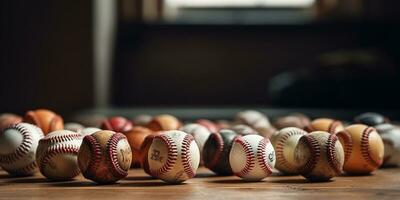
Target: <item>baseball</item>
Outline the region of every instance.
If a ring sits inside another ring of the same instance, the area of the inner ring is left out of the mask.
[[[25,114],[24,121],[25,122],[36,125],[37,126],[42,129],[43,133],[46,135],[51,132],[64,129],[64,124],[63,120],[60,116],[53,112],[49,110],[43,109],[37,109],[39,110],[29,111]]]
[[[175,131],[167,131],[163,134],[155,137],[149,149],[148,156],[148,162],[150,171],[153,176],[159,178],[164,181],[170,183],[180,183],[195,176],[197,168],[198,168],[200,159],[199,149],[192,136],[181,131],[173,130]]]
[[[274,124],[277,129],[281,129],[289,127],[294,127],[303,129],[309,125],[310,125],[310,119],[306,116],[302,114],[298,113],[295,113],[290,115],[278,118],[275,120]]]
[[[261,136],[257,135],[249,135],[237,137],[234,141],[229,155],[229,159],[230,165],[234,174],[240,177],[246,181],[259,181],[272,174],[272,170],[275,164],[275,152],[273,147],[269,140]]]
[[[71,179],[77,176],[80,172],[78,166],[77,160],[77,156],[82,140],[81,134],[66,130],[58,130],[50,133],[40,140],[37,150],[36,157],[36,161],[39,167],[40,172],[47,178],[53,180],[66,180]]]
[[[343,130],[344,129],[343,125],[340,121],[326,118],[319,118],[312,121],[309,126],[308,126],[304,129],[309,132],[318,131],[322,131],[327,132],[332,134],[336,134],[338,132]]]
[[[79,133],[80,131],[81,133],[81,130],[85,128],[84,126],[78,123],[74,123],[72,122],[70,123],[65,123],[64,126],[64,130],[67,130]]]
[[[132,156],[133,158],[132,163],[132,167],[139,167],[140,165],[140,149],[144,141],[147,136],[152,134],[153,132],[149,129],[144,127],[136,126],[130,131],[123,134],[126,136],[132,151]]]
[[[234,139],[239,136],[236,132],[227,129],[223,129],[218,132],[210,135],[203,148],[202,158],[206,167],[214,172],[219,175],[232,175],[233,173],[229,161],[229,155]]]
[[[249,126],[255,129],[262,128],[266,128],[271,127],[271,125],[268,118],[263,114],[260,112],[253,110],[248,110],[240,112],[236,115],[236,116],[235,120],[237,124],[244,124]]]
[[[150,115],[142,114],[137,116],[133,119],[131,120],[133,121],[135,125],[140,126],[147,126],[150,121],[152,120],[152,116]]]
[[[210,132],[214,133],[219,131],[219,129],[217,125],[213,122],[209,120],[205,119],[200,119],[196,121],[196,123],[201,125],[207,128]]]
[[[78,154],[78,160],[79,168],[85,178],[101,184],[108,184],[113,183],[127,176],[132,160],[132,152],[127,139],[123,134],[105,130],[96,132],[94,134],[85,136]]]
[[[337,134],[343,146],[345,154],[345,162],[343,167],[344,171],[350,174],[367,174],[377,169],[382,165],[384,156],[384,145],[382,139],[374,128],[364,125],[360,124],[356,124],[347,127],[342,131]]]
[[[300,169],[299,163],[295,161],[294,155],[295,153],[295,149],[297,145],[299,140],[302,136],[307,134],[307,132],[299,128],[292,127],[288,127],[274,133],[271,138],[271,142],[275,150],[276,157],[276,161],[275,168],[284,174],[299,174],[299,167]]]
[[[34,174],[37,170],[37,166],[35,160],[35,155],[39,140],[44,137],[42,130],[36,126],[26,123],[19,123],[10,126],[2,131],[0,137],[0,166],[11,175],[21,176],[30,175]]]
[[[22,122],[22,117],[19,116],[14,114],[8,113],[4,113],[0,115],[0,131],[14,124],[16,124]]]
[[[181,128],[183,129],[180,129],[184,132],[189,134],[193,136],[195,141],[198,146],[200,151],[200,155],[201,155],[203,151],[204,145],[211,133],[210,130],[203,126],[199,124],[191,123],[193,124],[188,124]]]
[[[165,115],[160,115],[156,116],[151,120],[147,126],[147,128],[151,129],[153,131],[164,131],[175,130],[179,130],[181,126],[181,122],[175,117],[171,115],[163,114]]]
[[[299,169],[300,174],[306,178],[310,181],[315,182],[327,181],[336,176],[340,175],[342,172],[343,165],[345,158],[343,148],[341,144],[335,134],[331,134],[327,132],[321,131],[316,131],[301,137],[295,150],[295,161],[299,163],[300,168]]]
[[[83,137],[87,135],[90,135],[98,131],[101,131],[101,129],[93,127],[87,127],[85,128],[84,128],[79,132],[82,136]]]
[[[388,123],[389,121],[387,118],[382,115],[378,113],[367,112],[359,115],[354,118],[354,121],[355,123],[364,124],[368,126],[376,126],[380,124]]]
[[[156,132],[152,134],[147,136],[146,136],[140,148],[140,152],[139,156],[141,166],[146,173],[151,176],[152,176],[151,172],[149,167],[148,156],[149,149],[154,139],[157,134],[161,136],[162,132]]]
[[[240,135],[244,136],[245,135],[259,135],[259,133],[255,130],[249,126],[241,124],[237,125],[235,125],[230,128],[230,129],[234,131]]]
[[[375,126],[375,127],[377,131],[380,135],[383,141],[384,145],[384,155],[383,166],[388,167],[390,167],[399,166],[400,162],[400,128],[391,124],[382,124]]]
[[[101,125],[101,129],[106,130],[110,130],[112,131],[121,133],[130,131],[133,127],[133,124],[127,119],[123,117],[111,117],[113,118],[109,118],[103,121]]]

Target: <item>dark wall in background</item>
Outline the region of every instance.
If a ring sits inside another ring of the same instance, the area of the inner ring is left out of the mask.
[[[28,109],[43,107],[54,109],[61,113],[68,113],[75,110],[93,106],[93,74],[92,51],[92,1],[51,0],[37,1],[6,0],[0,2],[0,13],[1,17],[0,36],[0,112],[14,112],[21,113]]]

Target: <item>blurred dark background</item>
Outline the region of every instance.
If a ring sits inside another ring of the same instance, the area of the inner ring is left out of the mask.
[[[314,0],[278,1],[225,1],[221,2],[205,1],[199,5],[199,1],[167,0],[72,1],[68,0],[52,1],[7,1],[0,1],[1,28],[0,37],[0,90],[1,98],[0,111],[22,113],[26,110],[41,107],[54,109],[61,113],[69,113],[89,108],[161,106],[215,106],[219,107],[234,106],[250,106],[300,108],[382,109],[392,110],[400,108],[400,27],[399,1],[389,0]]]

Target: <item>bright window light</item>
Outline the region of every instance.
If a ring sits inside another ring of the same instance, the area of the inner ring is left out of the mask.
[[[314,4],[316,0],[166,0],[167,6],[174,7],[309,7]]]

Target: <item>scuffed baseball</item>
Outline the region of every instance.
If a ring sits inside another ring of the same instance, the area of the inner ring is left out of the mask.
[[[46,135],[51,132],[64,129],[64,123],[62,118],[58,115],[52,111],[44,109],[37,109],[39,110],[29,111],[25,114],[24,121],[25,122],[36,125],[37,126],[42,129],[43,133]]]
[[[316,182],[328,181],[332,178],[341,174],[345,158],[343,148],[341,144],[335,134],[331,134],[327,132],[321,131],[316,131],[301,137],[295,150],[295,161],[299,163],[301,167],[299,169],[300,174],[309,180],[309,181]]]
[[[75,177],[80,173],[77,160],[77,156],[80,146],[82,142],[81,134],[66,130],[58,130],[50,133],[40,140],[37,150],[36,157],[36,161],[39,167],[40,172],[47,178],[53,180],[67,180],[71,179]]]
[[[275,150],[276,157],[276,161],[275,168],[284,174],[299,174],[299,168],[301,167],[294,157],[295,153],[295,150],[299,140],[302,136],[307,134],[307,132],[299,128],[292,127],[288,127],[274,133],[271,138],[271,142]]]
[[[191,135],[194,137],[195,141],[198,146],[200,151],[200,155],[201,155],[203,151],[204,145],[211,133],[210,130],[203,126],[199,124],[191,123],[193,124],[188,124],[182,127],[182,131]]]
[[[82,145],[79,151],[78,158],[79,167],[84,177],[97,183],[104,184],[108,184],[113,183],[127,176],[132,160],[132,152],[127,139],[123,134],[105,130],[96,132],[94,134],[85,136],[83,140]]]
[[[344,127],[341,121],[325,118],[319,118],[312,121],[309,126],[308,126],[304,129],[309,132],[317,131],[321,131],[328,132],[328,133],[335,134],[343,130],[344,128]]]
[[[400,127],[390,124],[382,124],[375,126],[375,127],[377,131],[380,135],[383,141],[384,145],[384,158],[382,167],[383,166],[388,167],[392,167],[399,166],[400,164]]]
[[[240,136],[235,139],[230,152],[229,159],[230,165],[234,174],[240,177],[246,181],[259,181],[272,174],[272,170],[275,164],[275,152],[273,147],[269,140],[261,136],[257,135],[248,135],[244,136]]]
[[[175,130],[179,130],[181,126],[181,122],[175,117],[171,115],[165,114],[161,115],[158,115],[153,118],[149,123],[147,126],[147,128],[151,129],[153,131],[164,131]]]
[[[37,170],[37,165],[35,159],[36,150],[38,145],[39,140],[44,137],[42,130],[36,126],[26,123],[19,123],[10,126],[2,131],[0,135],[0,166],[11,175],[20,176],[33,175]]]
[[[98,131],[101,131],[101,129],[94,127],[87,127],[83,129],[79,132],[82,136],[83,137],[87,135],[90,135]]]
[[[342,144],[344,149],[345,155],[344,172],[351,174],[368,174],[376,170],[382,165],[384,156],[384,146],[383,142],[381,138],[377,132],[373,127],[369,127],[365,125],[360,124],[356,124],[347,127],[342,131],[337,134]]]
[[[171,183],[180,183],[195,176],[197,169],[199,165],[200,157],[199,148],[194,140],[193,136],[181,131],[174,130],[172,131],[167,131],[163,134],[155,137],[149,149],[148,156],[148,162],[150,171],[153,176],[158,178],[166,182]]]

